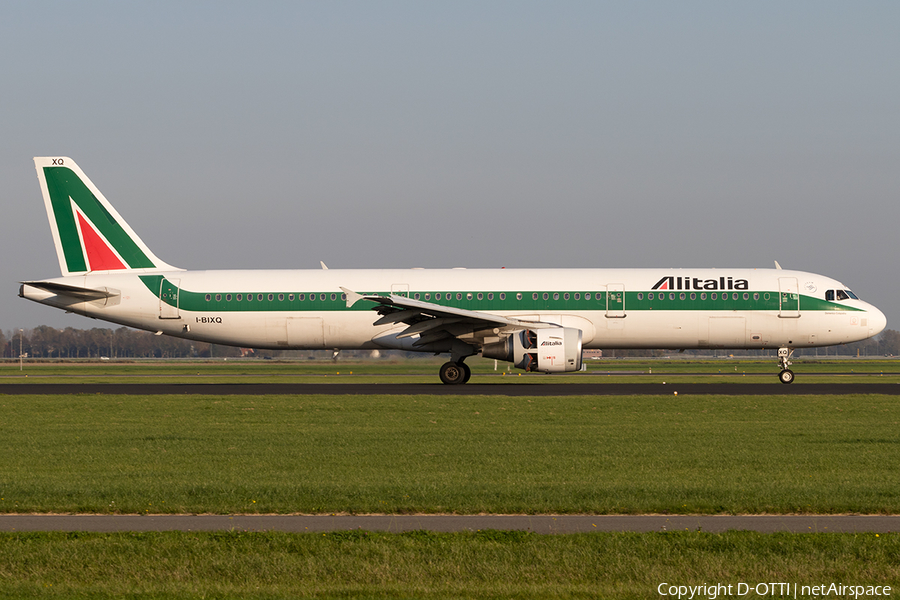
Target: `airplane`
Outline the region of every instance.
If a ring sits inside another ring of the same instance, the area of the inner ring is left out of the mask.
[[[444,384],[465,384],[472,374],[464,359],[476,355],[505,361],[522,370],[555,373],[580,371],[583,349],[777,349],[780,381],[789,385],[794,379],[790,360],[795,349],[844,344],[875,336],[887,326],[884,314],[832,278],[806,272],[780,269],[725,269],[327,269],[291,270],[183,270],[162,261],[149,249],[72,159],[65,157],[35,157],[35,165],[61,269],[61,277],[21,282],[18,296],[70,312],[161,334],[218,344],[267,349],[390,349],[450,355],[438,373]]]

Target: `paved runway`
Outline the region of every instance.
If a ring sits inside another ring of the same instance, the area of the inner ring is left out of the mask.
[[[557,534],[599,531],[627,531],[634,532],[689,531],[721,532],[729,530],[747,530],[765,533],[780,532],[810,533],[815,532],[866,532],[883,533],[900,531],[900,516],[817,515],[803,516],[654,515],[602,516],[576,515],[362,515],[313,515],[0,515],[0,531],[81,531],[104,532],[141,531],[247,531],[316,532],[356,530],[395,532],[422,530],[441,532],[471,531],[488,529],[529,531],[546,534]]]
[[[435,383],[221,383],[0,383],[0,394],[113,394],[136,395],[202,394],[207,395],[358,395],[362,394],[407,395],[467,395],[543,396],[598,395],[673,395],[675,391],[680,395],[826,395],[871,394],[900,395],[900,384],[871,382],[833,383],[796,383],[788,385],[777,383],[680,383],[675,381],[666,383],[561,383],[471,384],[452,386]]]

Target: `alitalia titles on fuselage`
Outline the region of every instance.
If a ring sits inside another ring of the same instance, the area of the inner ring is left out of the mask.
[[[664,276],[650,289],[655,290],[749,290],[749,282],[745,279],[735,279],[729,276],[724,276],[717,279],[706,279],[676,276]]]

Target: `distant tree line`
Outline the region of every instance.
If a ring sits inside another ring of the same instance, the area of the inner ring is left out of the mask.
[[[0,358],[19,358],[20,349],[26,357],[49,359],[132,358],[219,358],[244,356],[271,357],[298,357],[297,351],[259,351],[181,339],[128,328],[58,329],[43,325],[32,329],[0,331]],[[855,343],[818,349],[812,348],[797,350],[794,356],[900,356],[900,332],[888,329],[874,338]],[[606,350],[604,357],[640,357],[674,355],[678,350]],[[713,353],[723,356],[730,354],[769,356],[775,350],[688,350],[684,353],[708,356]]]
[[[76,329],[72,328],[58,329],[44,325],[31,329],[0,332],[0,347],[4,358],[18,358],[21,344],[22,351],[27,357],[68,359],[85,358],[176,358],[209,357],[213,354],[218,357],[241,356],[241,349],[198,342],[122,327],[116,329],[108,328]]]

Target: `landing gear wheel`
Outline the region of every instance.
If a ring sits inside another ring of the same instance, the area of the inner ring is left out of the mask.
[[[445,384],[452,385],[465,383],[466,379],[466,373],[467,367],[463,364],[450,361],[441,366],[439,373],[441,381]]]
[[[780,381],[784,384],[789,384],[793,382],[794,378],[794,374],[790,369],[785,369],[780,372],[779,377]]]
[[[457,363],[463,368],[464,372],[464,376],[462,382],[460,382],[464,384],[468,382],[471,377],[471,370],[469,366],[464,363]]]

